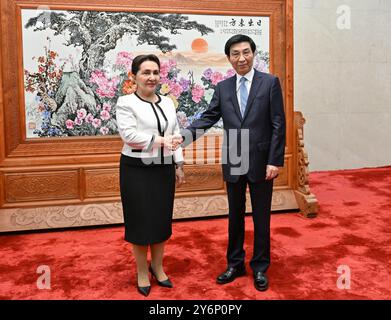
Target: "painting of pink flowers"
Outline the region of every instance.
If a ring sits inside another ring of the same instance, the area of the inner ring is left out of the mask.
[[[157,94],[168,96],[172,99],[177,111],[177,119],[181,128],[185,128],[207,108],[217,83],[236,75],[224,54],[224,44],[228,38],[237,33],[249,34],[257,44],[253,67],[263,72],[269,71],[269,17],[220,16],[208,15],[152,13],[142,12],[66,11],[54,10],[42,12],[31,9],[22,9],[23,39],[24,88],[26,116],[26,138],[113,135],[118,134],[116,119],[116,101],[120,96],[134,93],[137,89],[131,69],[133,58],[140,54],[152,53],[157,55],[161,61],[160,78]],[[153,22],[154,28],[146,26]],[[221,122],[214,127],[221,128]],[[133,24],[136,18],[139,25]]]

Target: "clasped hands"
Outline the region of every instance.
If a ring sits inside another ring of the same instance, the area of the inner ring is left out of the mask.
[[[179,134],[175,134],[173,135],[172,135],[164,137],[164,147],[168,149],[169,150],[173,151],[177,150],[180,146],[182,144],[183,140],[182,136]]]

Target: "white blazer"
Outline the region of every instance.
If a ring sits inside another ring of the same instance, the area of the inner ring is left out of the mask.
[[[159,130],[165,136],[167,136],[180,133],[179,125],[177,120],[175,107],[173,102],[169,97],[157,95],[160,101],[153,103],[144,100],[135,93],[129,95],[125,95],[118,98],[116,109],[116,118],[120,136],[124,142],[122,153],[127,156],[139,158],[153,158],[158,156],[158,151],[161,147],[153,147],[154,137],[160,135]],[[180,146],[175,152],[163,147],[164,156],[173,156],[175,163],[183,162],[183,156],[182,149]]]

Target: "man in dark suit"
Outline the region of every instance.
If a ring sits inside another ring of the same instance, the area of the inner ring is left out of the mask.
[[[285,118],[282,93],[279,79],[273,75],[256,71],[253,67],[255,44],[250,37],[243,35],[235,35],[228,40],[225,46],[225,54],[237,74],[219,83],[216,88],[208,109],[185,130],[181,131],[186,146],[200,136],[200,130],[205,130],[211,127],[222,117],[225,134],[223,146],[223,174],[227,189],[229,209],[229,235],[227,253],[228,266],[225,272],[217,277],[217,284],[224,284],[232,281],[246,273],[244,245],[246,188],[248,184],[250,191],[254,229],[254,248],[250,266],[253,271],[255,289],[262,291],[268,290],[268,282],[266,272],[270,264],[270,215],[273,185],[273,180],[278,174],[279,169],[284,163],[285,137]]]

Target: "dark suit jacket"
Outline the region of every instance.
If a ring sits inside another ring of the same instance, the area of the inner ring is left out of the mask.
[[[218,83],[208,109],[196,120],[182,134],[185,138],[184,146],[200,136],[196,136],[196,130],[201,129],[205,130],[211,127],[222,117],[225,132],[224,136],[222,164],[224,181],[237,182],[240,175],[245,174],[251,182],[258,182],[265,179],[266,173],[266,165],[283,166],[284,162],[285,140],[285,118],[282,93],[279,79],[272,75],[255,70],[254,76],[250,90],[246,110],[242,118],[236,92],[236,75]],[[248,163],[247,170],[234,173],[232,169],[241,165],[247,161]],[[241,141],[241,136],[246,137],[240,129],[248,129],[249,136],[248,143]],[[241,156],[242,161],[239,165],[231,152]],[[191,132],[192,140],[188,139]],[[244,161],[245,156],[249,157]]]

